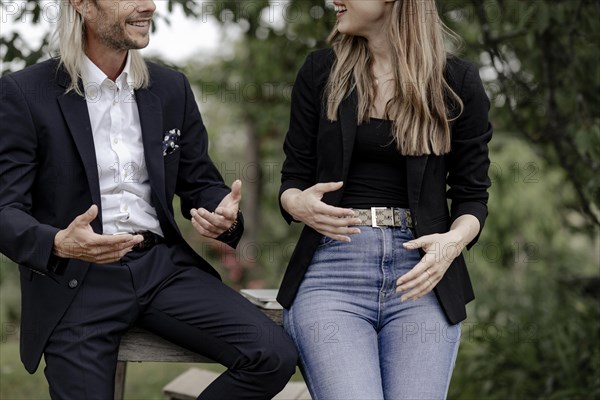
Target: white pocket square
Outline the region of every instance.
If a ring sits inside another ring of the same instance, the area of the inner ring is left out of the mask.
[[[163,156],[166,156],[172,153],[179,147],[178,143],[181,136],[181,133],[179,129],[172,129],[166,132],[162,143],[163,151]]]

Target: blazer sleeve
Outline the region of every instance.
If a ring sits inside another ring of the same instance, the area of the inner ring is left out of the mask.
[[[24,95],[17,83],[11,76],[0,79],[0,121],[1,126],[0,151],[0,252],[4,254],[17,263],[38,271],[49,273],[54,259],[52,252],[55,236],[59,229],[39,222],[32,216],[32,191],[36,182],[38,142],[34,122]]]
[[[190,209],[201,207],[213,212],[221,201],[231,190],[225,183],[220,173],[208,155],[208,135],[190,85],[186,77],[182,74],[185,98],[185,114],[180,145],[181,150],[177,180],[176,193],[181,198],[181,212],[185,218],[191,219]],[[243,219],[239,216],[237,228],[228,235],[220,237],[221,241],[235,248],[240,241],[244,228]]]
[[[451,223],[462,215],[469,214],[474,216],[479,220],[480,230],[476,237],[466,246],[468,250],[478,241],[488,213],[487,204],[489,195],[487,191],[491,184],[488,173],[490,163],[488,151],[488,144],[492,136],[493,131],[492,126],[488,120],[488,112],[490,108],[490,102],[485,92],[477,68],[474,64],[470,64],[465,73],[460,95],[464,106],[463,112],[455,122],[451,134],[451,151],[447,156],[447,183],[449,187],[446,195],[451,201]]]
[[[320,101],[314,80],[313,67],[313,52],[307,58],[298,73],[292,90],[290,124],[283,146],[285,158],[282,168],[281,186],[279,193],[279,200],[280,210],[285,220],[290,224],[294,218],[281,206],[281,196],[283,192],[291,188],[304,190],[314,185],[316,181],[317,156],[316,143],[320,111]]]

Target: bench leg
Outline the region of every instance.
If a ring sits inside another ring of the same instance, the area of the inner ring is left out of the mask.
[[[117,364],[115,376],[115,385],[114,400],[124,400],[125,382],[127,363],[126,361],[118,361]]]

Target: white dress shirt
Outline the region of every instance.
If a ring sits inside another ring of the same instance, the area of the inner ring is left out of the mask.
[[[163,236],[155,210],[151,203],[151,190],[145,162],[140,120],[133,87],[134,80],[130,72],[130,59],[129,55],[124,69],[114,83],[86,56],[83,77],[86,99],[92,130],[98,169],[104,234],[112,234],[120,232],[131,232],[150,231]]]

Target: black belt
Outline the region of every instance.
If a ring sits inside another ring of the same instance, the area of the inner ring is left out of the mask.
[[[164,243],[164,238],[150,231],[145,231],[141,232],[135,232],[131,235],[143,235],[144,240],[133,247],[131,251],[143,251],[148,250],[158,244]]]

